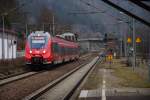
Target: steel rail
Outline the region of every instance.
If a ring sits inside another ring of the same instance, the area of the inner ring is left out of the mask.
[[[82,68],[86,65],[90,63],[88,62],[87,62],[83,64],[78,67],[75,68],[61,77],[60,77],[57,79],[51,82],[45,86],[36,91],[29,95],[24,98],[23,100],[35,100],[36,99],[45,93],[49,90],[50,90],[56,86],[60,83],[62,82],[67,78]],[[68,94],[64,96],[63,99],[65,99],[69,98],[75,89],[80,83],[80,82],[71,90],[71,91],[67,93]],[[80,81],[81,81],[82,81],[87,74],[95,64],[97,61],[96,61],[88,71],[88,72],[85,73],[84,77],[82,77]]]
[[[31,76],[45,72],[47,71],[39,71],[37,72],[28,72],[20,74],[17,74],[15,77],[14,75],[11,77],[10,77],[0,80],[0,86],[2,86],[13,82],[16,81],[26,78],[31,77]],[[84,59],[82,58],[86,58],[91,55],[89,54],[79,57],[81,58]]]

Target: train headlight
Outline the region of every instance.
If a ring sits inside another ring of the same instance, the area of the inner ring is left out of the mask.
[[[46,52],[44,49],[43,51],[44,55]]]
[[[30,49],[29,53],[32,54],[32,51]]]

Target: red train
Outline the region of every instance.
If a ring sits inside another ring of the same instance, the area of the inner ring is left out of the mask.
[[[55,37],[51,36],[48,32],[38,31],[31,33],[28,37],[27,42],[26,40],[25,52],[25,56],[26,64],[56,64],[72,60],[78,59],[79,55],[79,47],[78,43],[71,41],[69,41],[57,36]]]

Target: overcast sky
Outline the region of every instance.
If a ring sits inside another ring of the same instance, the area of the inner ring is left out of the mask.
[[[73,24],[74,30],[74,31],[85,32],[90,32],[88,33],[95,32],[99,32],[103,34],[109,32],[109,33],[113,32],[117,34],[120,34],[119,29],[122,29],[123,32],[127,31],[127,27],[125,23],[118,23],[118,18],[123,20],[124,21],[128,21],[129,19],[129,17],[124,14],[122,14],[118,11],[112,7],[111,7],[100,0],[34,0],[31,4],[24,7],[24,10],[30,11],[31,15],[30,14],[30,19],[34,22],[36,18],[40,13],[40,9],[44,6],[46,6],[50,9],[52,9],[62,22],[66,23]],[[150,13],[147,11],[126,0],[109,0],[119,5],[129,11],[130,11],[144,19],[148,21],[150,21]],[[69,13],[76,12],[81,12],[79,11],[98,12],[100,13],[90,14],[71,14]],[[89,5],[85,4],[87,3],[91,4]],[[24,1],[22,0],[21,0],[22,2]],[[26,1],[28,0],[24,0]]]

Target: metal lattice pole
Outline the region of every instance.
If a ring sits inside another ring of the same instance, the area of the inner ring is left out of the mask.
[[[53,34],[55,37],[55,16],[53,14]]]
[[[135,32],[135,19],[133,17],[133,71],[135,69],[136,65],[136,46],[135,37],[136,39]]]
[[[125,31],[124,36],[124,50],[125,58],[127,58],[127,35]]]
[[[26,31],[26,35],[25,37],[27,40],[28,34],[28,26],[27,22],[25,27]]]

